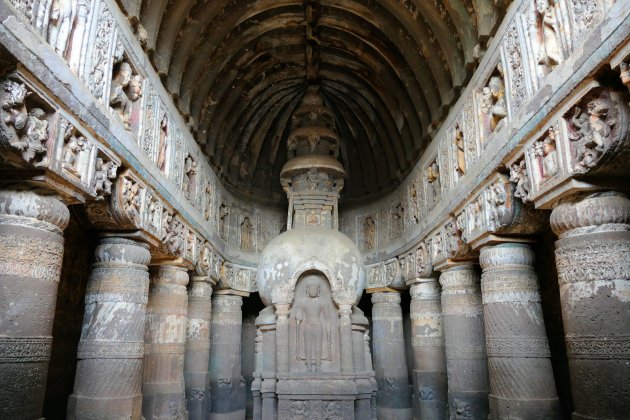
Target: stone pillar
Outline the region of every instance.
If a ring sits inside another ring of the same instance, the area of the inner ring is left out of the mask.
[[[395,292],[377,292],[372,295],[373,309],[372,307],[374,366],[378,385],[377,406],[377,415],[380,420],[395,420],[412,419],[411,397],[406,360],[401,307],[400,306],[401,299],[399,294]]]
[[[352,338],[353,364],[356,375],[355,381],[357,386],[357,398],[355,401],[355,418],[368,420],[372,418],[372,386],[370,373],[367,368],[365,346],[364,342],[366,331],[369,326],[369,322],[362,312],[358,307],[354,306],[352,316]]]
[[[559,237],[556,243],[556,262],[560,287],[560,295],[575,412],[572,419],[616,419],[627,418],[630,405],[630,351],[630,256],[630,200],[621,194],[609,192],[593,194],[577,201],[560,204],[551,213],[551,227]]]
[[[491,417],[495,419],[510,418],[537,419],[547,419],[560,418],[559,401],[557,396],[550,357],[550,353],[544,325],[537,278],[533,266],[535,255],[527,244],[507,243],[494,246],[483,247],[480,254],[480,263],[483,270],[481,282],[490,386],[489,402]]]
[[[78,360],[73,392],[68,401],[68,419],[119,418],[141,419],[142,415],[142,373],[144,350],[144,329],[149,280],[147,265],[150,261],[149,246],[133,240],[115,237],[107,237],[102,239],[96,249],[96,258],[86,291],[83,327],[77,353]]]
[[[444,269],[440,277],[440,283],[442,287],[442,305],[444,336],[447,364],[448,394],[450,418],[455,419],[463,418],[480,419],[486,419],[488,415],[488,380],[482,303],[479,285],[479,277],[473,264],[465,264]]]
[[[201,420],[206,418],[210,408],[210,394],[208,370],[210,351],[210,333],[212,284],[207,276],[192,276],[191,285],[188,296],[188,320],[186,334],[186,347],[184,369],[185,387],[188,413],[191,420]]]
[[[252,389],[253,403],[253,411],[252,418],[255,420],[262,420],[262,399],[261,395],[262,373],[262,367],[263,363],[262,359],[263,355],[262,351],[263,339],[262,332],[258,326],[257,328],[255,342],[255,369],[253,375]]]
[[[145,353],[143,375],[143,415],[147,420],[164,418],[179,419],[187,419],[184,376],[184,358],[186,339],[188,300],[186,287],[189,280],[188,272],[185,268],[167,264],[151,267],[151,279],[145,327]]]
[[[373,368],[372,355],[370,347],[370,342],[369,331],[365,331],[364,338],[365,356],[366,368],[369,375],[369,379],[372,386],[371,408],[372,416],[372,420],[377,420],[376,399],[378,392],[378,384],[376,380],[376,376]]]
[[[352,341],[352,326],[351,322],[352,306],[350,305],[344,304],[339,306],[339,313],[340,321],[339,325],[340,339],[340,348],[341,346],[340,358],[341,374],[350,376],[354,375]]]
[[[3,190],[0,195],[0,418],[41,418],[42,412],[52,340],[52,331],[56,300],[64,249],[62,234],[69,221],[69,212],[65,205],[55,198],[42,196],[32,192]]]
[[[440,290],[437,278],[416,278],[410,289],[411,300],[410,313],[412,332],[411,331],[414,360],[413,380],[414,384],[414,418],[425,420],[440,420],[446,418],[447,406],[447,382],[445,352],[442,323],[442,313],[440,297]]]
[[[261,377],[262,380],[260,390],[262,401],[262,419],[275,419],[277,415],[276,380],[276,318],[275,311],[273,306],[269,306],[262,310],[259,316],[255,321],[262,334]]]
[[[212,309],[210,351],[210,363],[209,372],[211,388],[211,407],[209,419],[214,420],[236,420],[245,418],[245,392],[244,385],[241,380],[241,359],[242,297],[221,291],[214,294],[212,300]]]
[[[289,322],[288,318],[290,304],[276,304],[276,361],[278,378],[284,378],[288,377],[289,371]]]

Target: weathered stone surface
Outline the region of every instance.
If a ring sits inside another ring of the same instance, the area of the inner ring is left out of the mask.
[[[528,245],[507,243],[482,248],[480,255],[480,263],[483,270],[481,278],[481,287],[484,313],[485,333],[490,384],[490,416],[497,419],[506,418],[547,419],[560,417],[558,401],[540,300],[537,278],[533,268],[534,254]]]
[[[211,301],[212,293],[212,286],[209,277],[192,275],[188,295],[188,317],[186,333],[185,359],[184,366],[185,388],[189,420],[204,420],[210,410],[210,388],[208,371],[210,352],[210,326],[212,305]]]
[[[443,271],[440,277],[440,283],[442,287],[442,305],[448,381],[448,398],[450,419],[458,419],[462,418],[481,419],[486,418],[488,414],[488,372],[484,331],[483,311],[479,286],[479,276],[474,265],[466,264],[449,268]]]
[[[243,300],[241,296],[222,293],[215,293],[212,298],[212,306],[209,371],[211,392],[211,405],[209,415],[210,420],[236,420],[245,418],[245,384],[241,374],[241,350],[242,306]]]
[[[377,404],[377,417],[384,420],[405,419],[411,419],[412,415],[411,393],[409,385],[403,333],[402,313],[400,305],[401,298],[397,292],[379,292],[372,295],[373,351],[374,368],[378,385]]]
[[[68,223],[70,215],[66,206],[55,198],[43,196],[31,191],[0,190],[0,383],[0,418],[40,418],[42,414],[48,367],[52,343],[52,333],[53,319],[64,248],[63,231]]]
[[[433,419],[437,420],[445,418],[447,407],[447,381],[442,312],[439,283],[437,276],[427,278],[416,278],[410,288],[411,302],[410,312],[411,322],[411,337],[414,356],[413,375],[413,393],[414,419]]]
[[[188,310],[188,296],[186,290],[189,278],[186,268],[165,264],[151,267],[151,281],[146,315],[143,369],[143,416],[147,419],[160,419],[164,418],[183,419],[188,418],[186,404],[184,378],[184,359]]]
[[[142,418],[142,383],[145,319],[149,285],[149,275],[147,265],[151,259],[148,246],[142,243],[118,237],[107,237],[102,239],[96,249],[96,258],[86,291],[84,321],[77,356],[78,361],[73,393],[69,399],[67,416],[71,419],[82,419],[116,417],[138,419]]]
[[[566,344],[575,410],[573,417],[577,419],[594,419],[621,418],[627,415],[630,398],[627,391],[630,387],[630,376],[628,372],[630,337],[630,325],[628,321],[630,281],[630,200],[622,194],[608,192],[593,194],[560,204],[553,210],[551,217],[552,228],[559,238],[556,244],[556,260]]]

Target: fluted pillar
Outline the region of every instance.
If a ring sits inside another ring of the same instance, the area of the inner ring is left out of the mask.
[[[188,318],[186,334],[186,347],[184,367],[184,372],[187,407],[190,420],[201,420],[206,419],[210,408],[210,392],[208,371],[210,350],[210,333],[212,285],[208,276],[192,276],[188,297]]]
[[[444,269],[440,277],[440,283],[442,287],[442,306],[445,349],[447,362],[448,400],[450,419],[466,418],[475,419],[486,419],[488,414],[488,381],[484,329],[483,313],[479,281],[479,277],[473,264],[465,264]]]
[[[187,269],[178,266],[163,264],[151,268],[151,278],[145,328],[145,353],[143,375],[143,415],[147,420],[164,418],[177,419],[186,419],[188,415],[186,407],[184,375],[184,358],[186,339],[188,300],[186,287],[189,280]]]
[[[551,227],[559,237],[556,243],[556,260],[567,351],[575,411],[573,419],[616,419],[627,418],[630,405],[630,273],[630,200],[621,194],[609,192],[596,194],[558,205],[551,214]]]
[[[410,309],[412,346],[414,357],[413,379],[414,383],[414,418],[425,420],[441,420],[445,418],[447,406],[447,382],[445,352],[442,322],[442,313],[438,278],[416,278],[410,289],[411,301]]]
[[[406,361],[400,294],[393,292],[377,292],[372,295],[373,349],[374,366],[378,385],[377,404],[377,415],[380,420],[397,419],[395,420],[412,419],[411,396],[408,380],[408,373]]]
[[[549,419],[560,418],[559,401],[557,396],[542,312],[537,277],[533,266],[535,256],[527,244],[507,243],[494,246],[483,247],[480,254],[480,263],[483,270],[481,282],[490,386],[489,400],[491,417],[495,419],[511,418],[520,419]]]
[[[41,418],[52,342],[52,328],[64,249],[63,232],[69,221],[69,212],[66,206],[57,199],[26,191],[2,190],[0,194],[0,418],[30,419]]]
[[[241,360],[242,296],[228,294],[220,292],[213,294],[212,304],[210,364],[209,369],[211,389],[211,409],[209,419],[214,420],[239,420],[245,418],[245,386],[241,379]]]
[[[82,331],[77,353],[78,360],[73,392],[68,401],[68,419],[121,418],[138,419],[142,418],[142,371],[144,351],[144,333],[149,277],[147,265],[151,259],[148,245],[133,240],[115,237],[107,237],[102,239],[96,249],[96,260],[86,289],[85,308]]]

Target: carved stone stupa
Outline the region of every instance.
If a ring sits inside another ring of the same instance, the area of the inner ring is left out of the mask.
[[[309,86],[301,106],[295,111],[287,146],[290,159],[282,170],[281,181],[289,200],[287,231],[271,241],[262,253],[257,274],[257,282],[260,295],[267,308],[262,311],[257,321],[262,338],[257,357],[256,375],[261,380],[254,383],[255,413],[259,418],[298,419],[316,418],[339,419],[370,419],[374,417],[374,397],[376,390],[367,340],[367,320],[356,306],[364,289],[365,273],[361,254],[352,240],[338,231],[338,200],[345,176],[344,168],[337,159],[339,154],[339,140],[335,132],[334,116],[325,106],[316,86]]]

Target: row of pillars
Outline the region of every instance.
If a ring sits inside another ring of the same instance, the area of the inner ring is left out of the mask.
[[[73,393],[68,400],[67,419],[115,418],[148,419],[164,418],[191,419],[218,418],[234,409],[228,405],[245,406],[244,386],[241,382],[240,346],[242,318],[242,297],[218,292],[213,295],[209,277],[192,276],[190,288],[187,268],[166,264],[151,266],[149,247],[141,242],[118,236],[102,237],[96,248],[94,262],[85,295],[85,308],[82,330],[77,352],[77,366]],[[63,231],[69,220],[69,210],[55,198],[26,191],[0,191],[0,383],[0,418],[41,419],[52,340],[52,328],[63,255]]]
[[[451,419],[556,419],[561,417],[543,317],[537,277],[534,267],[535,256],[531,246],[521,243],[502,243],[480,249],[479,262],[482,272],[472,263],[449,266],[431,278],[416,278],[410,290],[413,360],[413,417],[420,419],[445,419],[448,411]],[[627,409],[630,405],[630,215],[630,200],[619,194],[603,192],[576,202],[560,204],[552,212],[550,224],[559,238],[556,244],[556,262],[574,408],[573,419],[627,419]],[[377,380],[379,384],[378,404],[379,420],[412,418],[406,375],[400,298],[394,291],[373,294],[374,357]]]

